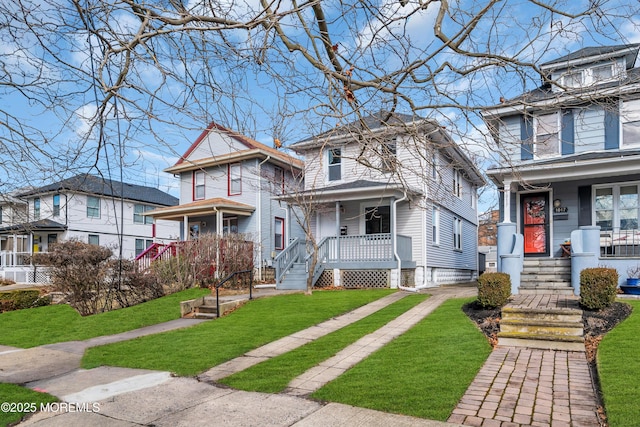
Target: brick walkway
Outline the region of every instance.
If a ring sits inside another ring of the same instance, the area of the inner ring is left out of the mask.
[[[468,426],[497,427],[537,426],[595,427],[600,426],[597,401],[585,353],[581,352],[532,349],[528,348],[498,347],[491,354],[450,417],[447,421]]]
[[[530,295],[524,294],[513,295],[508,305],[510,308],[525,309],[571,309],[580,310],[579,303],[579,297],[571,295],[541,294],[534,294]]]

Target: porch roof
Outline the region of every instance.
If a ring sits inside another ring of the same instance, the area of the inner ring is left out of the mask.
[[[212,198],[170,207],[160,208],[145,212],[143,215],[150,216],[156,219],[182,221],[185,215],[190,215],[194,216],[203,215],[208,215],[219,211],[236,215],[249,216],[255,211],[255,207],[250,205],[224,198]]]
[[[324,203],[334,201],[358,200],[371,198],[384,197],[402,197],[405,193],[415,195],[422,195],[420,191],[408,188],[398,183],[379,182],[363,180],[356,181],[340,184],[333,186],[301,191],[296,194],[277,197],[277,199],[286,201],[295,204],[299,197],[305,198],[313,195],[312,203]]]
[[[66,225],[47,219],[40,220],[26,223],[17,224],[3,227],[0,227],[0,234],[27,233],[35,231],[64,231],[68,228]]]
[[[633,150],[612,150],[583,153],[544,160],[538,160],[508,167],[491,169],[487,171],[487,176],[497,185],[501,187],[505,180],[509,181],[526,182],[532,184],[547,183],[560,181],[590,179],[592,178],[622,176],[633,174],[637,174],[640,169],[640,149]]]

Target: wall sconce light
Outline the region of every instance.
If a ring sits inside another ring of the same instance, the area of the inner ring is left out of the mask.
[[[555,208],[559,208],[562,204],[561,200],[560,199],[556,199],[553,201],[553,205]]]

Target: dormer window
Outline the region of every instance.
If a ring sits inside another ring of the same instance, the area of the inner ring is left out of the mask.
[[[622,78],[623,69],[618,63],[603,63],[591,67],[578,69],[573,69],[563,72],[558,76],[556,76],[560,85],[565,88],[579,88],[599,84],[618,78]],[[561,88],[554,88],[554,90],[561,90]]]
[[[572,88],[581,87],[583,84],[583,75],[582,71],[573,71],[564,75],[562,79],[562,83],[564,87]]]
[[[592,68],[592,79],[594,83],[597,83],[609,80],[613,78],[613,68],[612,64],[608,64],[599,66]]]

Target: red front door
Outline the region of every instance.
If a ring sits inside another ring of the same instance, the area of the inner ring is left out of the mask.
[[[548,193],[538,193],[523,195],[521,199],[521,217],[522,230],[524,237],[524,250],[525,256],[549,256],[549,220]]]

